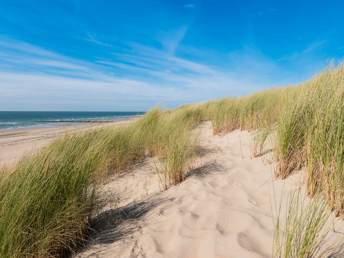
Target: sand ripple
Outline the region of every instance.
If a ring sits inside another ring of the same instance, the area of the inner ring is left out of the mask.
[[[273,227],[269,196],[271,184],[263,184],[271,178],[271,165],[264,165],[262,158],[250,159],[251,135],[247,132],[235,131],[223,137],[213,136],[210,122],[204,122],[202,126],[206,152],[195,169],[183,183],[164,192],[159,192],[159,181],[151,161],[147,160],[146,164],[132,173],[132,176],[127,176],[105,185],[103,191],[108,195],[115,194],[114,189],[122,196],[119,204],[127,213],[128,218],[114,225],[98,226],[98,233],[84,250],[79,253],[76,257],[169,257],[173,258],[202,257],[206,258],[217,257],[246,258],[271,257],[273,233]],[[142,216],[132,212],[136,209],[141,210]],[[103,213],[112,208],[108,204],[104,209]],[[111,209],[118,212],[116,208]]]

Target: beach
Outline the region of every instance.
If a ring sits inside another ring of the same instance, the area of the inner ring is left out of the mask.
[[[106,123],[86,123],[77,125],[63,126],[59,126],[56,123],[56,127],[34,128],[26,129],[8,130],[4,130],[0,131],[0,165],[9,165],[13,164],[24,154],[32,150],[36,150],[49,143],[53,139],[57,137],[66,133],[70,133],[86,129],[96,128],[102,126],[112,126],[112,125],[125,123],[134,120],[132,119],[118,119],[118,121],[106,121]]]

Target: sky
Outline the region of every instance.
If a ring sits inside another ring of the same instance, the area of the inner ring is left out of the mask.
[[[199,0],[193,1],[171,0],[160,1],[154,0],[96,0],[50,0],[0,0],[0,111],[146,111],[160,102],[165,108],[176,108],[180,105],[228,97],[243,96],[262,89],[297,84],[308,79],[328,65],[331,60],[342,60],[344,53],[344,20],[342,16],[344,1],[308,1],[251,1],[243,0],[229,1]]]

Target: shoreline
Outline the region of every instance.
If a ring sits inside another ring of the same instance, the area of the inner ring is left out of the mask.
[[[79,126],[87,124],[88,125],[93,124],[97,124],[97,125],[101,124],[116,123],[129,120],[137,119],[136,117],[134,118],[123,118],[108,120],[97,120],[75,121],[71,120],[61,121],[44,121],[40,124],[28,126],[11,127],[2,129],[0,129],[0,133],[8,131],[25,130],[35,129],[46,128],[67,127],[70,126]]]
[[[27,152],[33,150],[39,149],[49,143],[53,139],[65,133],[74,132],[80,130],[99,127],[104,125],[108,126],[130,122],[136,119],[134,118],[126,118],[112,121],[108,120],[104,123],[99,121],[96,123],[81,123],[77,125],[68,125],[47,127],[29,128],[6,130],[0,130],[0,167],[4,165],[12,165],[17,162],[19,158]]]

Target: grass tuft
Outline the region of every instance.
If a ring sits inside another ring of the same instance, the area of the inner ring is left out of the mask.
[[[277,206],[275,221],[275,227],[273,249],[273,258],[313,258],[330,257],[338,251],[340,247],[340,240],[325,248],[324,245],[325,241],[334,228],[334,222],[329,226],[331,211],[327,206],[326,200],[323,195],[317,194],[311,199],[307,198],[302,189],[303,188],[299,186],[289,192],[286,202],[286,206],[285,223],[282,223],[283,217],[281,213],[283,200],[283,195],[287,194],[286,191],[282,192],[281,201],[279,206]]]

